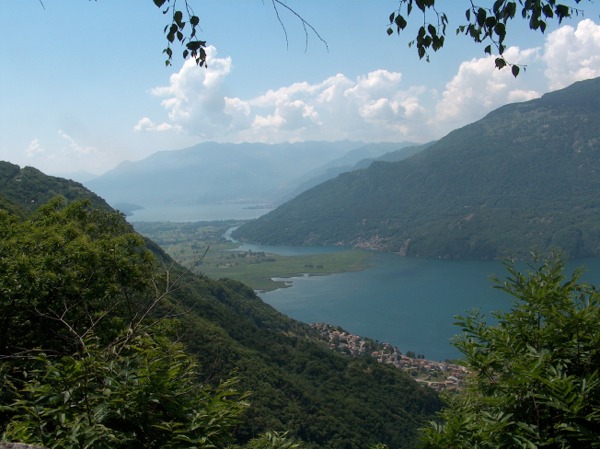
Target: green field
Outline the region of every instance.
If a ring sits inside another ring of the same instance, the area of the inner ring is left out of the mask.
[[[268,291],[287,286],[284,281],[276,282],[271,278],[285,278],[307,274],[312,275],[325,275],[336,273],[362,270],[369,266],[372,254],[365,251],[354,250],[325,254],[294,256],[283,256],[263,252],[241,251],[236,250],[240,245],[227,241],[222,235],[231,227],[237,226],[242,222],[230,220],[213,222],[181,223],[160,222],[156,223],[135,223],[136,230],[156,242],[175,260],[187,267],[195,266],[194,270],[214,279],[229,278],[241,281],[255,290]]]

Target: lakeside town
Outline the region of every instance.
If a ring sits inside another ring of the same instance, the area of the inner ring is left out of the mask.
[[[375,358],[378,362],[389,364],[408,373],[418,382],[424,384],[437,391],[457,391],[462,387],[468,372],[465,367],[454,363],[428,360],[421,355],[415,355],[409,351],[403,355],[398,348],[388,343],[381,343],[371,339],[352,334],[339,327],[324,323],[316,323],[311,325],[332,350],[352,356],[369,356]]]

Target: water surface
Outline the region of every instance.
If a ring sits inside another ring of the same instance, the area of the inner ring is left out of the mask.
[[[375,266],[360,272],[343,273],[319,277],[302,277],[292,278],[292,287],[259,294],[262,299],[280,311],[294,318],[308,323],[323,322],[341,326],[353,333],[393,344],[403,352],[412,351],[437,361],[461,356],[449,340],[461,330],[454,323],[454,317],[476,308],[487,314],[496,310],[509,310],[513,298],[492,285],[491,276],[506,278],[507,272],[500,261],[470,261],[440,260],[405,258],[390,254],[377,254],[374,258]],[[570,262],[568,269],[585,264],[589,270],[584,277],[596,284],[600,278],[600,259]]]

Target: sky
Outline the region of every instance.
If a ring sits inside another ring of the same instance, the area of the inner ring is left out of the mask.
[[[494,56],[484,55],[483,47],[453,32],[463,21],[467,0],[439,1],[439,9],[447,13],[450,21],[444,49],[430,55],[430,62],[420,61],[414,48],[407,47],[412,34],[387,36],[388,15],[398,7],[398,0],[286,0],[286,4],[296,10],[319,34],[304,31],[298,19],[281,7],[278,18],[270,0],[189,0],[200,20],[200,37],[208,43],[208,69],[181,60],[179,47],[175,44],[173,64],[165,67],[163,49],[167,43],[163,31],[168,19],[150,0],[0,0],[0,160],[33,166],[48,174],[66,175],[81,171],[100,174],[124,161],[140,160],[158,151],[182,149],[203,142],[295,142],[307,140],[382,142],[429,142],[474,121],[503,104],[532,99],[580,80],[600,76],[600,1],[581,1],[582,15],[550,26],[544,34],[530,31],[524,22],[513,22],[508,29],[506,59],[527,67],[516,80],[508,70],[495,70]]]

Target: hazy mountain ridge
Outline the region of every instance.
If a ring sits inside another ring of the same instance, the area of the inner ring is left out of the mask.
[[[208,204],[213,203],[275,203],[292,191],[302,182],[302,176],[354,150],[355,154],[347,159],[348,163],[354,163],[370,154],[364,143],[358,142],[341,141],[337,142],[311,142],[270,144],[248,143],[239,144],[203,143],[186,149],[158,152],[140,161],[123,163],[114,169],[86,183],[88,187],[108,200],[110,204],[131,203],[143,206]],[[377,144],[381,149],[378,154],[399,148],[397,144]]]
[[[266,215],[239,228],[234,235],[238,239],[262,243],[292,245],[351,245],[396,252],[404,255],[451,258],[496,258],[512,253],[547,250],[552,247],[563,248],[571,258],[600,255],[600,111],[600,78],[577,83],[563,90],[546,94],[541,99],[503,106],[479,121],[452,132],[423,151],[403,161],[391,163],[375,162],[366,169],[343,174],[304,193]]]

